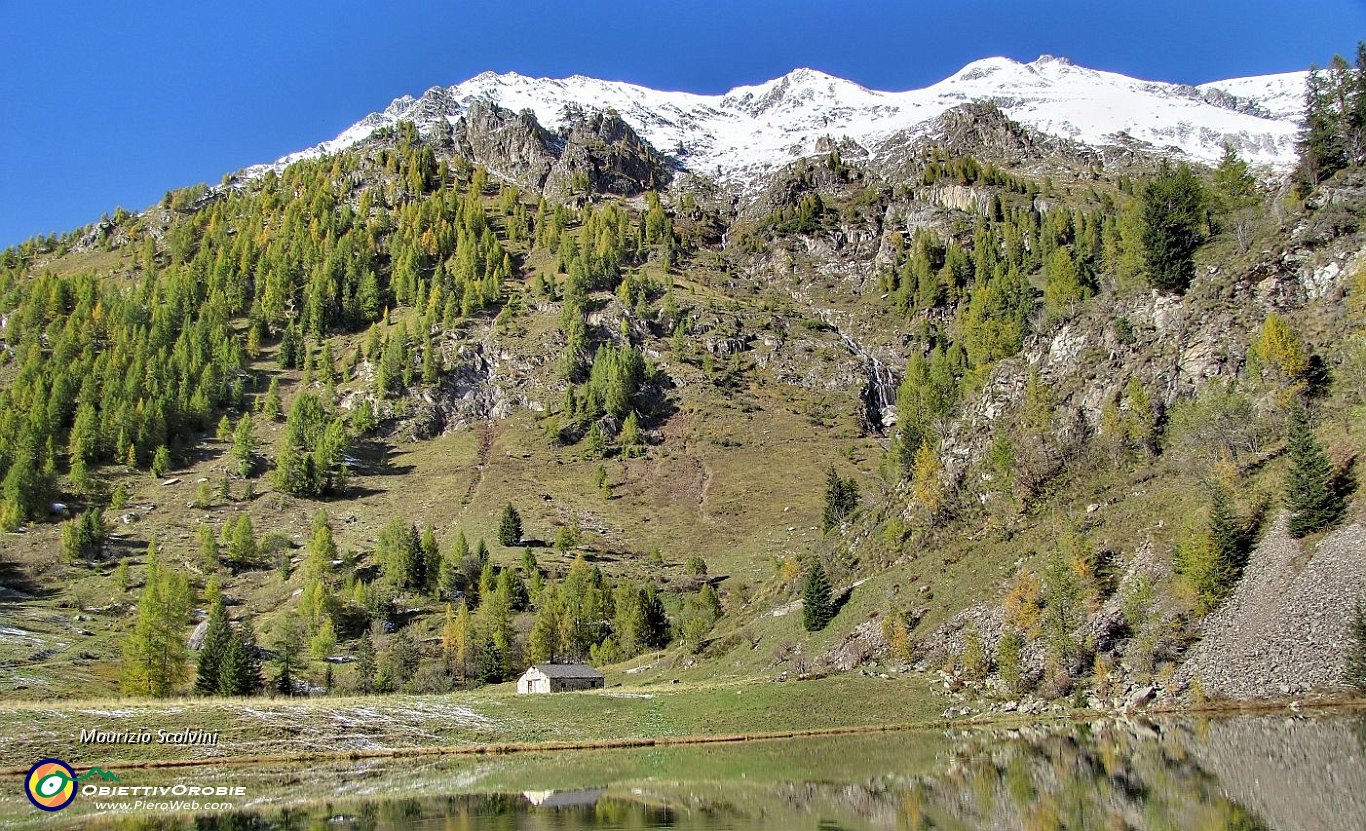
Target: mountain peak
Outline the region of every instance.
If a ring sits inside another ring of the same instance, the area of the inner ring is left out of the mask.
[[[1074,64],[1069,58],[1061,56],[1056,56],[1046,53],[1039,56],[1035,61],[1031,62],[1031,65],[1038,66],[1054,65],[1059,66],[1074,66]]]
[[[484,72],[458,84],[396,99],[382,112],[368,116],[334,139],[280,160],[277,167],[299,158],[337,152],[402,119],[433,127],[460,117],[473,100],[488,100],[514,112],[530,111],[547,129],[563,126],[568,113],[613,110],[653,147],[673,149],[685,168],[740,185],[754,184],[759,176],[801,157],[819,154],[823,139],[846,137],[878,156],[878,149],[919,131],[946,111],[974,101],[995,104],[1011,119],[1040,133],[1095,146],[1139,141],[1160,152],[1209,163],[1217,161],[1227,140],[1251,163],[1285,169],[1293,162],[1303,84],[1302,74],[1245,78],[1193,87],[1141,80],[1075,65],[1066,58],[1044,54],[1028,64],[1003,56],[978,59],[937,84],[896,93],[873,90],[813,68],[800,66],[777,78],[714,95],[664,91],[577,74],[559,79],[530,77],[514,72]]]

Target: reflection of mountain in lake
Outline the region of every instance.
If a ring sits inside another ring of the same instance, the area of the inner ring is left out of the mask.
[[[1192,748],[1204,767],[1217,777],[1225,792],[1263,817],[1269,827],[1285,831],[1314,831],[1331,828],[1366,829],[1366,719],[1357,720],[1348,730],[1341,721],[1267,718],[1211,722]]]
[[[1107,722],[1064,728],[1044,728],[966,737],[945,772],[923,778],[910,789],[905,805],[911,828],[940,827],[959,823],[974,827],[1049,829],[1152,829],[1225,828],[1258,829],[1267,827],[1259,818],[1225,795],[1217,778],[1204,769],[1191,751],[1190,733],[1178,728],[1157,730],[1141,724]]]
[[[354,798],[316,767],[311,792],[300,787],[297,769],[257,769],[252,791],[261,813],[169,820],[163,816],[110,820],[118,828],[262,829],[324,827],[335,829],[621,829],[906,829],[1128,829],[1152,831],[1183,829],[1366,829],[1366,763],[1362,740],[1366,719],[1245,717],[1207,722],[1174,720],[1157,723],[1118,721],[949,732],[892,733],[874,737],[837,737],[702,747],[678,747],[513,756],[495,759],[398,760],[366,770],[366,791],[385,798]],[[240,780],[241,768],[223,773]],[[76,804],[77,815],[92,808]]]

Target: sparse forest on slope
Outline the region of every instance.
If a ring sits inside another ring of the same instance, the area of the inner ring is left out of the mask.
[[[333,153],[175,193],[139,216],[122,211],[67,237],[35,239],[0,254],[0,606],[15,629],[0,644],[8,695],[206,695],[437,692],[511,680],[528,662],[586,660],[637,683],[807,677],[858,669],[944,671],[953,690],[1105,703],[1144,683],[1205,695],[1199,671],[1180,668],[1213,615],[1230,604],[1283,504],[1309,559],[1361,528],[1350,482],[1366,397],[1366,260],[1362,252],[1364,63],[1311,76],[1299,168],[1287,183],[1256,175],[1232,145],[1212,169],[1132,146],[1113,159],[1015,123],[989,103],[952,109],[894,153],[873,159],[838,141],[768,174],[740,198],[664,156],[615,113],[578,112],[558,130],[484,102],[445,131],[388,121]],[[1345,656],[1350,612],[1366,575],[1348,570],[1324,602],[1341,605],[1328,644]]]

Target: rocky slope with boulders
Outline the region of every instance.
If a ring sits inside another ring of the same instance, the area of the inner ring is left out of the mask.
[[[1184,687],[1197,686],[1207,696],[1242,699],[1294,695],[1343,687],[1351,614],[1366,594],[1366,526],[1355,522],[1329,532],[1319,539],[1297,540],[1288,533],[1283,515],[1252,553],[1244,574],[1233,593],[1203,624],[1201,640],[1193,646],[1175,679]]]

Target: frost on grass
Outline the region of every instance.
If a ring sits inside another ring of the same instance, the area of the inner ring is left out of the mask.
[[[499,727],[498,722],[467,707],[444,702],[402,700],[388,704],[348,705],[302,709],[297,707],[242,707],[233,709],[239,721],[234,731],[241,738],[231,742],[231,753],[380,750],[409,746],[457,743],[470,732],[491,733]]]

